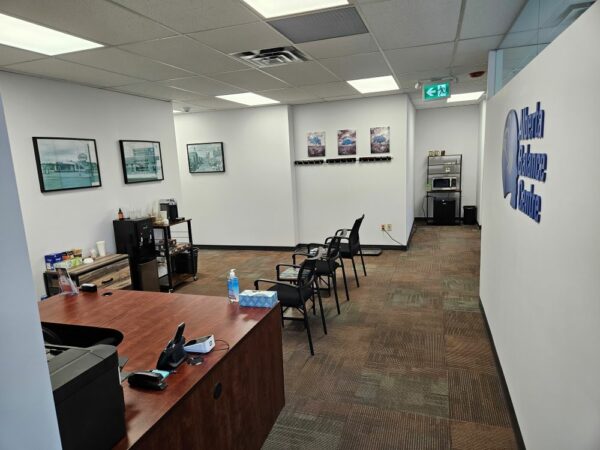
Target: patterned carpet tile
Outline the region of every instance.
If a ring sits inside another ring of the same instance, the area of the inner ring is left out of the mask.
[[[458,369],[449,369],[449,381],[450,415],[451,419],[509,428],[511,427],[506,403],[502,393],[500,382],[497,375],[493,375]]]
[[[452,297],[448,296],[442,300],[444,310],[457,311],[466,311],[480,313],[479,300],[478,296],[462,296]]]
[[[366,363],[369,368],[405,366],[431,368],[446,368],[446,363],[445,347],[443,335],[411,333],[392,328],[390,329],[378,328],[373,338],[371,350]]]
[[[481,337],[471,337],[447,335],[445,338],[447,363],[448,367],[469,369],[471,370],[493,374],[497,373],[494,359],[490,343],[485,336]]]
[[[445,334],[449,335],[464,336],[478,338],[486,338],[487,332],[482,315],[479,313],[474,312],[452,311],[446,311],[444,314],[444,322]]]
[[[469,422],[450,421],[452,446],[452,450],[516,450],[518,449],[513,432],[508,428],[490,426]]]

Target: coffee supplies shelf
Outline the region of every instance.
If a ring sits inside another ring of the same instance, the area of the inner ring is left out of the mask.
[[[197,280],[197,250],[193,245],[191,223],[191,219],[182,219],[180,220],[173,220],[167,225],[154,225],[156,248],[156,253],[158,262],[159,282],[161,290],[171,292],[180,284],[190,279]]]
[[[428,156],[427,165],[427,182],[425,198],[426,207],[425,211],[427,223],[436,224],[453,224],[460,223],[460,215],[462,199],[462,154],[455,154],[453,155],[446,155]],[[436,206],[438,210],[436,215]]]

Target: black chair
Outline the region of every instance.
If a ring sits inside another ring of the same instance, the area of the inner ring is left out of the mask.
[[[299,265],[280,264],[275,267],[279,276],[281,267],[295,268],[298,271],[295,280],[288,282],[278,280],[260,279],[254,281],[255,289],[259,289],[260,283],[267,283],[272,284],[268,291],[276,291],[281,307],[282,326],[285,320],[298,321],[303,321],[307,332],[311,355],[314,355],[314,351],[308,316],[306,302],[312,299],[314,312],[315,308],[315,301],[314,297],[316,292],[319,304],[324,333],[327,334],[327,330],[320,292],[314,288],[316,276],[316,264],[317,260],[313,258],[307,258]],[[290,308],[294,308],[302,313],[303,318],[291,317],[286,317],[284,313]]]
[[[342,258],[351,259],[355,276],[356,283],[358,287],[360,286],[355,263],[353,256],[360,255],[363,268],[364,275],[367,276],[366,268],[361,247],[359,236],[359,230],[364,218],[364,213],[360,218],[356,219],[352,228],[353,229],[338,229],[335,236],[340,236],[342,240],[347,241],[341,244],[340,250]]]
[[[328,294],[332,289],[335,297],[337,311],[340,315],[340,311],[337,287],[337,269],[341,268],[343,276],[346,298],[349,302],[349,296],[344,265],[340,250],[342,238],[341,236],[328,237],[325,241],[325,245],[312,243],[306,246],[307,252],[295,252],[292,256],[294,265],[298,256],[310,257],[318,255],[316,266],[316,281],[317,289],[320,289],[320,281],[324,281],[327,287]]]

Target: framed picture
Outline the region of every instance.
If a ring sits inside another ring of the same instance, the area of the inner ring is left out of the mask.
[[[225,167],[223,146],[223,142],[213,142],[211,143],[206,143],[188,144],[187,147],[189,169],[190,173],[204,173],[225,172]]]
[[[62,138],[46,137],[33,137],[34,148],[41,193],[67,190],[100,187],[101,183],[96,144],[95,139]]]
[[[338,155],[356,155],[356,130],[338,130]]]
[[[371,147],[371,154],[390,153],[390,126],[386,127],[375,127],[370,129]]]
[[[307,135],[308,157],[324,157],[326,152],[325,139],[326,137],[325,132],[308,132]]]
[[[127,184],[156,181],[160,181],[164,179],[160,146],[160,142],[152,141],[120,140],[121,157],[125,183]]]

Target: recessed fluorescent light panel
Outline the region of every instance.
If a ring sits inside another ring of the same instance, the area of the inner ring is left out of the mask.
[[[349,4],[348,0],[242,0],[265,18],[271,18],[317,10]]]
[[[394,76],[385,76],[381,77],[367,78],[363,79],[351,80],[346,81],[354,88],[361,93],[369,93],[386,91],[395,90],[399,89],[399,87],[393,77]]]
[[[251,92],[235,94],[217,96],[217,98],[250,106],[253,106],[279,103],[280,102]]]
[[[103,45],[83,39],[39,25],[9,16],[0,13],[0,44],[18,48],[51,56],[61,54],[101,47]]]
[[[484,91],[480,91],[478,92],[467,93],[459,94],[454,94],[450,96],[447,100],[447,103],[473,101],[479,100],[484,93]]]

